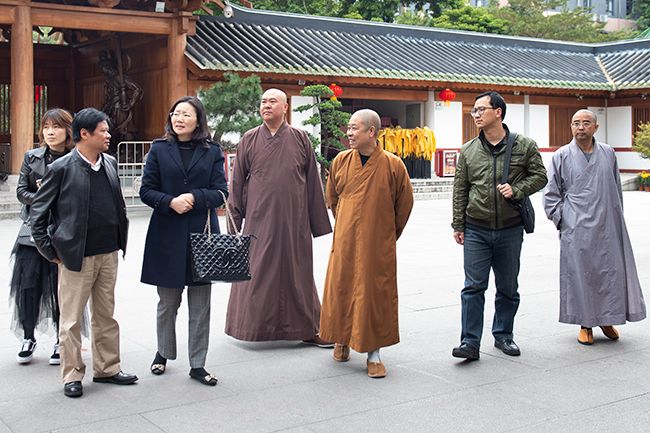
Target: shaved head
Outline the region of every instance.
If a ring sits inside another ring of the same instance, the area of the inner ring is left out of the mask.
[[[283,91],[275,88],[271,88],[264,92],[261,99],[260,106],[260,114],[263,120],[264,124],[268,127],[272,134],[282,125],[285,120],[286,113],[288,109],[287,96]]]
[[[368,109],[362,109],[354,113],[349,120],[347,130],[348,143],[350,148],[357,150],[363,155],[368,156],[374,152],[377,146],[377,140],[381,124],[379,115],[375,111]]]
[[[351,120],[354,119],[359,121],[368,129],[372,127],[374,128],[374,136],[375,140],[378,137],[379,131],[381,128],[381,121],[380,117],[376,111],[369,109],[362,109],[357,111],[352,115]]]
[[[271,88],[264,92],[262,99],[274,97],[275,98],[281,102],[286,104],[287,102],[287,97],[286,93],[280,90],[275,88]]]
[[[573,115],[572,119],[573,119],[580,115],[587,115],[591,117],[593,122],[596,123],[597,123],[597,117],[595,113],[590,110],[586,109],[580,109]]]

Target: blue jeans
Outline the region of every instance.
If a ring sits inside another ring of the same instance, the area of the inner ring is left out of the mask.
[[[473,226],[466,226],[464,233],[464,258],[465,286],[461,293],[462,309],[462,327],[461,342],[479,349],[483,329],[485,294],[488,284],[490,269],[494,272],[496,289],[495,312],[492,329],[492,334],[496,340],[513,339],[514,318],[518,308],[520,299],[517,280],[520,267],[520,255],[523,238],[523,227],[519,225],[511,228],[496,230],[491,230]]]

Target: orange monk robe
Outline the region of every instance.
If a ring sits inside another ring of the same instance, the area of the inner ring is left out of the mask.
[[[413,191],[406,168],[401,159],[377,147],[366,163],[362,166],[359,151],[351,150],[340,153],[333,161],[326,188],[326,199],[336,219],[332,246],[324,289],[320,327],[320,337],[325,340],[348,345],[357,352],[366,352],[399,343],[397,276],[396,272],[396,242],[405,227],[413,205]]]

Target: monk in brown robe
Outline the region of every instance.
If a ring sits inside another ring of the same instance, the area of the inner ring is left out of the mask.
[[[381,149],[376,143],[380,127],[380,116],[372,110],[360,110],[353,114],[348,125],[347,134],[351,150],[340,153],[333,161],[326,187],[326,199],[336,219],[334,237],[324,289],[320,334],[323,339],[336,342],[333,356],[336,361],[349,361],[350,347],[358,352],[368,352],[367,368],[369,376],[375,378],[385,377],[386,370],[379,356],[379,348],[399,343],[397,282],[396,273],[396,242],[405,227],[413,205],[413,191],[405,165],[398,157]]]
[[[226,320],[225,333],[237,339],[248,341],[299,340],[322,347],[333,347],[332,343],[323,342],[318,336],[321,307],[313,276],[312,238],[332,232],[324,200],[323,191],[313,149],[306,133],[287,124],[285,116],[288,107],[286,95],[278,89],[269,89],[263,94],[260,108],[263,124],[245,133],[238,146],[237,156],[230,185],[229,203],[237,226],[246,234],[254,235],[250,251],[251,280],[232,284]]]

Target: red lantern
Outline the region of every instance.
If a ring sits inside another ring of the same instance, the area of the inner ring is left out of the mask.
[[[41,94],[41,85],[36,85],[35,88],[35,104],[38,104],[40,100]]]
[[[450,106],[450,102],[456,99],[456,93],[448,88],[445,89],[439,92],[438,96],[440,100],[444,101],[446,107]]]
[[[341,87],[334,83],[332,83],[329,87],[329,89],[333,92],[333,96],[329,98],[332,100],[337,100],[338,97],[342,95],[343,91],[343,90]]]

